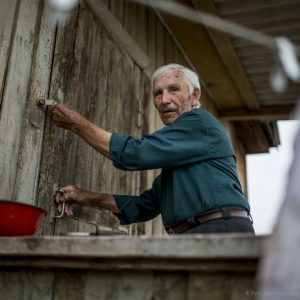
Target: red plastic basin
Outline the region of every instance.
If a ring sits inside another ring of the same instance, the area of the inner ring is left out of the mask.
[[[0,200],[0,236],[20,236],[33,235],[36,231],[40,225],[46,213],[44,210],[34,206],[26,204],[4,200]]]

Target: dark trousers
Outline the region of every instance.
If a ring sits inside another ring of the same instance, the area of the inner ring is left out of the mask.
[[[212,220],[196,226],[184,232],[183,233],[183,234],[190,233],[251,233],[255,235],[255,232],[252,223],[249,219],[245,218],[241,218],[235,217],[234,218],[224,219],[220,219]]]

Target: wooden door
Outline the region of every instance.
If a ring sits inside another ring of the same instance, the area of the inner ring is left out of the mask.
[[[87,8],[79,6],[66,27],[59,27],[56,36],[49,92],[49,98],[54,99],[61,103],[67,104],[75,108],[83,115],[96,124],[112,132],[125,133],[139,137],[142,133],[143,106],[149,99],[149,81],[133,61],[110,37],[108,33],[94,17],[91,11]],[[76,208],[74,218],[66,217],[54,223],[52,218],[55,210],[51,197],[57,188],[70,184],[74,184],[86,189],[119,194],[139,194],[141,187],[141,172],[126,172],[114,169],[110,160],[104,158],[73,133],[53,127],[48,117],[49,111],[44,111],[47,116],[46,121],[41,160],[40,177],[38,188],[38,204],[50,212],[43,227],[42,234],[54,233],[59,234],[69,231],[93,231],[99,225],[119,230],[119,223],[116,217],[109,212],[91,208]]]

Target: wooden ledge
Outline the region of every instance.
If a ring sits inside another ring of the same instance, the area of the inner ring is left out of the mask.
[[[0,257],[11,256],[9,257],[39,256],[78,257],[89,257],[116,258],[120,257],[167,258],[185,259],[190,258],[198,258],[205,259],[257,258],[261,256],[263,246],[266,236],[254,236],[235,234],[229,234],[227,235],[187,235],[164,237],[151,237],[145,236],[133,237],[125,236],[73,237],[4,237],[0,238]]]

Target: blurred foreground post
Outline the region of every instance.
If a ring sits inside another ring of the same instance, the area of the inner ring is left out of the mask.
[[[300,299],[300,257],[299,253],[300,243],[300,195],[299,190],[300,180],[300,129],[299,127],[294,142],[294,157],[289,172],[289,178],[287,186],[285,198],[273,233],[260,265],[259,272],[259,284],[260,288],[258,292],[260,299],[270,299],[274,300],[285,299]],[[300,120],[300,103],[298,103],[295,119]]]

